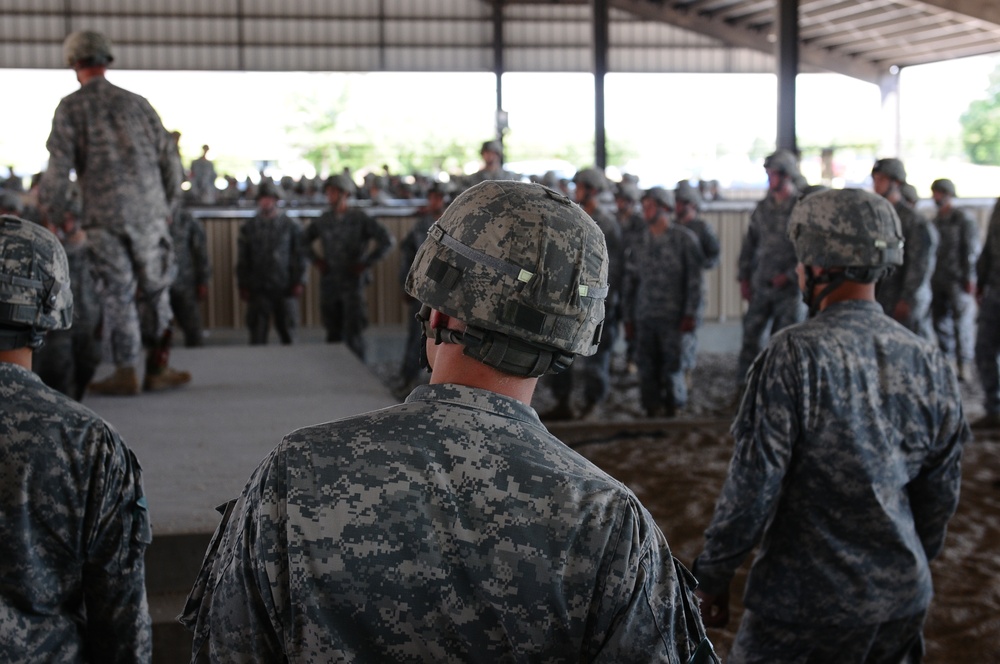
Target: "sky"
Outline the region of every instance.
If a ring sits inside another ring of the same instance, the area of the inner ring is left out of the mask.
[[[292,174],[310,168],[300,160],[286,133],[303,98],[331,105],[346,88],[350,101],[337,124],[358,131],[382,130],[405,140],[441,140],[453,134],[475,146],[493,135],[496,82],[492,74],[172,72],[142,72],[111,69],[109,80],[149,98],[168,128],[182,131],[181,147],[186,161],[198,156],[203,142],[212,145],[212,157],[276,162]],[[624,169],[665,185],[686,177],[760,179],[760,170],[745,157],[756,138],[774,145],[776,81],[773,75],[687,74],[609,74],[605,80],[607,139],[625,146],[634,155]],[[503,76],[503,103],[511,128],[505,139],[509,161],[518,159],[517,150],[554,148],[568,140],[592,140],[594,131],[593,78],[587,74],[509,74]],[[925,156],[919,146],[959,135],[959,117],[973,99],[985,97],[989,74],[1000,62],[1000,56],[985,56],[903,69],[900,80],[901,126],[905,139],[916,142],[911,156],[917,169]],[[881,100],[875,85],[833,74],[805,74],[797,78],[797,126],[800,148],[876,142]],[[31,90],[4,108],[4,127],[17,129],[0,134],[0,165],[14,164],[24,175],[43,169],[47,156],[44,145],[58,100],[79,87],[71,70],[0,70],[4,90]],[[844,169],[870,169],[871,155],[865,154],[856,166],[845,163]],[[837,152],[849,161],[851,151]]]

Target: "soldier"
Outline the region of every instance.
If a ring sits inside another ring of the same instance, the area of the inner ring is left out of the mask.
[[[633,282],[636,269],[635,263],[640,248],[645,241],[648,231],[647,223],[643,217],[640,202],[642,192],[636,183],[629,179],[624,178],[615,188],[616,218],[621,228],[624,259],[623,285]],[[634,373],[638,370],[635,361],[635,335],[625,335],[625,372]],[[624,318],[624,310],[621,317]]]
[[[213,204],[217,201],[218,190],[215,184],[217,174],[213,163],[208,157],[210,146],[206,144],[201,146],[201,156],[191,162],[190,169],[191,193],[193,200],[200,204]]]
[[[946,525],[958,504],[962,447],[970,438],[954,373],[938,349],[885,315],[874,296],[876,280],[890,267],[902,264],[902,231],[892,204],[873,193],[850,189],[819,192],[801,201],[792,213],[789,230],[799,260],[798,283],[815,317],[777,333],[751,368],[746,392],[732,429],[736,446],[727,477],[695,568],[705,625],[721,627],[729,621],[729,580],[751,550],[760,545],[747,581],[742,620],[727,662],[833,662],[844,663],[921,661],[923,621],[933,592],[929,563],[942,549]]]
[[[444,187],[436,182],[426,193],[427,204],[422,210],[420,215],[400,244],[400,275],[401,287],[405,287],[405,280],[419,248],[426,239],[428,231],[434,222],[438,220],[445,210],[446,203]],[[417,318],[421,304],[418,300],[407,294],[404,288],[403,296],[409,310],[407,334],[399,376],[398,387],[398,396],[405,397],[417,383],[421,368],[421,357],[423,346],[422,327]]]
[[[625,259],[621,228],[614,218],[601,207],[600,197],[609,188],[604,172],[594,168],[586,168],[577,172],[574,177],[576,203],[594,220],[604,235],[608,258],[609,270],[608,275],[609,291],[605,301],[605,318],[601,339],[596,353],[581,360],[579,368],[580,377],[583,381],[583,403],[576,418],[585,418],[600,404],[605,400],[610,392],[610,367],[612,350],[617,338],[618,327],[621,323],[621,294],[624,275]],[[549,384],[556,399],[556,405],[541,416],[543,420],[566,420],[575,418],[571,402],[574,382],[574,370],[569,370],[552,375],[549,379]]]
[[[1000,328],[1000,198],[994,206],[987,230],[985,243],[976,265],[977,282],[976,291],[979,308],[975,346],[975,359],[977,371],[984,394],[985,415],[972,423],[972,429],[1000,428],[1000,336],[997,332]]]
[[[328,343],[343,343],[360,359],[364,362],[366,349],[363,334],[368,322],[365,290],[371,279],[371,267],[386,256],[396,242],[386,227],[357,208],[349,209],[349,201],[352,184],[344,174],[328,177],[323,187],[330,207],[305,229],[305,240],[320,274],[320,309]],[[312,246],[317,239],[321,247],[321,254]]]
[[[249,329],[251,345],[262,345],[268,342],[271,319],[283,345],[289,345],[294,341],[298,320],[298,298],[303,293],[307,260],[306,248],[300,224],[278,208],[279,191],[273,183],[266,181],[260,184],[257,193],[258,213],[240,227],[238,238],[236,273],[240,297],[247,305],[246,322]]]
[[[931,279],[931,313],[934,329],[941,349],[955,364],[960,382],[964,380],[967,368],[974,361],[974,335],[976,272],[976,262],[980,249],[979,231],[975,222],[962,210],[954,206],[955,186],[949,179],[939,179],[932,183],[931,190],[938,212],[933,222],[940,236],[935,267]]]
[[[718,265],[720,253],[719,241],[715,230],[703,219],[698,216],[702,203],[700,192],[685,180],[678,183],[674,193],[676,204],[675,222],[691,231],[697,236],[704,260],[702,272],[707,272]],[[695,328],[682,336],[683,347],[681,363],[686,385],[690,388],[690,376],[696,365],[697,355],[697,334],[702,324],[707,297],[707,280],[702,276],[702,294],[699,307],[695,316]]]
[[[647,238],[638,253],[633,281],[628,288],[628,298],[626,306],[626,329],[630,330],[636,339],[641,401],[646,414],[651,417],[672,417],[687,404],[687,391],[682,368],[682,336],[694,330],[697,313],[701,306],[704,259],[697,236],[687,228],[673,222],[669,214],[675,207],[674,193],[661,187],[652,187],[642,197],[643,212],[649,228]]]
[[[144,581],[144,556],[151,534],[139,463],[114,429],[88,409],[43,384],[31,370],[33,352],[40,347],[47,331],[68,329],[74,313],[66,255],[55,236],[41,226],[7,215],[0,219],[0,408],[0,543],[0,625],[3,659],[10,662],[149,662],[151,655],[151,626]]]
[[[468,187],[483,181],[492,180],[519,180],[519,175],[503,168],[502,144],[497,139],[483,142],[480,153],[483,161],[482,169],[464,179]]]
[[[484,182],[459,195],[432,228],[409,273],[405,290],[422,302],[430,385],[418,386],[402,405],[296,431],[285,438],[255,471],[240,499],[230,502],[181,620],[195,631],[192,660],[325,661],[716,661],[696,613],[689,574],[674,560],[659,528],[631,491],[551,436],[529,405],[540,375],[565,369],[576,356],[596,353],[607,285],[607,262],[602,231],[566,197],[539,185],[516,182]]]
[[[765,158],[764,165],[768,180],[768,194],[755,206],[739,256],[738,276],[742,298],[749,303],[743,318],[742,345],[737,364],[737,380],[740,391],[746,386],[746,371],[763,346],[768,336],[793,323],[801,322],[805,317],[806,311],[796,285],[794,248],[787,236],[788,218],[798,199],[799,191],[794,183],[802,178],[795,155],[785,150],[779,150]]]
[[[180,208],[174,214],[169,228],[176,254],[178,267],[177,276],[171,286],[170,293],[171,306],[175,316],[176,322],[183,332],[186,347],[198,347],[204,344],[200,305],[208,297],[208,283],[211,273],[205,228],[201,221],[197,219],[187,210]]]
[[[81,89],[62,99],[55,112],[48,141],[49,163],[41,182],[39,197],[43,212],[54,224],[62,221],[70,170],[75,169],[83,201],[83,224],[94,266],[103,285],[101,303],[114,373],[106,379],[89,385],[93,393],[115,395],[134,395],[140,392],[136,369],[145,336],[154,339],[147,351],[144,390],[157,390],[178,387],[191,381],[190,373],[169,368],[172,314],[169,303],[169,287],[177,271],[167,223],[174,205],[179,204],[181,179],[171,137],[146,99],[111,84],[104,76],[113,58],[111,42],[101,33],[83,31],[70,34],[62,44],[66,62],[76,73]],[[144,336],[140,329],[139,301],[149,306],[152,325]]]
[[[876,160],[872,170],[874,192],[882,196],[892,203],[900,219],[904,242],[904,254],[902,267],[892,271],[880,281],[876,290],[878,301],[887,313],[912,331],[933,342],[935,337],[930,315],[931,291],[930,282],[934,269],[939,238],[937,230],[930,222],[903,202],[902,187],[906,182],[906,173],[902,161],[892,158]]]
[[[916,189],[912,184],[904,183],[900,188],[901,199],[903,203],[915,211],[920,200],[919,195]]]

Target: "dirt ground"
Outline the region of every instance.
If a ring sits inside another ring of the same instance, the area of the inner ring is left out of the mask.
[[[689,566],[702,548],[703,536],[727,470],[733,444],[728,428],[731,421],[734,389],[735,354],[701,357],[693,378],[689,409],[660,431],[608,436],[604,428],[566,428],[560,437],[599,466],[631,487],[661,526],[676,557]],[[932,603],[925,631],[928,663],[1000,662],[1000,430],[977,435],[964,451],[961,505],[950,524],[944,552],[932,563],[936,595]],[[615,379],[615,390],[603,409],[590,418],[602,421],[640,420],[636,378],[619,371]],[[719,655],[727,654],[742,613],[742,591],[750,560],[746,562],[734,580],[732,621],[725,630],[709,630]],[[972,380],[963,385],[963,401],[970,421],[982,414],[981,393]],[[535,406],[541,413],[551,401],[544,387],[538,391]]]

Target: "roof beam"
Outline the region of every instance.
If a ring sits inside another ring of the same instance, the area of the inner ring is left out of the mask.
[[[910,4],[931,6],[994,24],[1000,24],[1000,1],[994,0],[921,0],[921,2]]]

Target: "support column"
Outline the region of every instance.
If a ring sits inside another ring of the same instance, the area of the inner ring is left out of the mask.
[[[605,118],[605,95],[604,82],[608,67],[609,35],[609,11],[608,0],[592,0],[592,4],[594,39],[594,78],[595,86],[594,90],[595,108],[595,167],[603,171],[607,165]]]
[[[799,50],[798,0],[778,0],[776,23],[776,52],[778,87],[778,99],[776,145],[778,149],[786,149],[798,154],[795,115],[796,97],[796,78],[799,67]]]
[[[899,68],[894,66],[880,78],[879,83],[881,98],[880,132],[879,157],[891,157],[902,158],[901,149],[899,82]]]
[[[493,27],[494,69],[496,84],[496,97],[495,126],[496,140],[503,146],[504,133],[507,128],[507,114],[503,109],[502,76],[505,70],[504,45],[504,0],[493,0]]]

